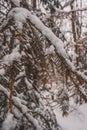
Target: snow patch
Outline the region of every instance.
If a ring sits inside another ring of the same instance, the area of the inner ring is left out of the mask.
[[[15,7],[17,8],[12,9],[8,15],[8,17],[13,18],[14,18],[16,24],[14,25],[16,25],[18,30],[21,31],[23,27],[23,24],[26,23],[26,20],[28,16],[29,11],[26,9],[19,7],[21,8]]]
[[[16,47],[11,54],[7,54],[5,57],[4,55],[3,62],[9,64],[7,63],[11,63],[15,60],[19,60],[21,57],[20,53],[19,52],[18,53],[19,49],[20,48]]]
[[[16,121],[14,121],[13,116],[14,115],[8,112],[7,117],[6,116],[4,123],[3,121],[2,130],[9,130],[14,129],[16,125]]]
[[[5,74],[5,70],[3,69],[4,68],[0,69],[0,75],[4,75]]]
[[[54,50],[55,50],[54,46],[52,45],[48,48],[46,48],[46,50],[45,55],[52,54],[56,53],[55,52]]]

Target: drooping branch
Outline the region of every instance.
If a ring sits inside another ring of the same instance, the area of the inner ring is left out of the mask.
[[[24,116],[25,114],[25,116],[28,120],[29,121],[31,122],[36,129],[37,130],[42,130],[42,129],[38,122],[33,116],[28,113],[28,111],[29,111],[27,107],[21,103],[21,101],[18,97],[14,96],[12,97],[13,103],[20,111],[20,113],[21,111]],[[3,92],[9,99],[10,94],[8,90],[1,85],[0,86],[0,91]]]
[[[57,37],[56,37],[54,33],[41,22],[37,17],[33,15],[29,12],[28,17],[28,18],[31,22],[44,36],[48,38],[53,45],[54,45],[56,49],[58,54],[60,55],[62,59],[60,60],[64,60],[65,64],[69,71],[70,70],[71,71],[76,75],[86,82],[87,82],[87,76],[85,75],[83,75],[85,74],[81,72],[76,70],[75,66],[73,64],[70,60],[68,55],[65,50],[63,46],[63,42]]]
[[[58,54],[64,62],[62,63],[64,63],[66,68],[73,73],[82,80],[86,82],[87,84],[87,76],[83,73],[77,70],[76,68],[70,60],[68,54],[67,52],[66,54],[66,52],[63,45],[64,45],[62,41],[56,36],[55,35],[51,30],[52,29],[50,29],[43,24],[38,17],[34,15],[29,11],[26,9],[19,7],[17,7],[13,9],[9,12],[7,21],[8,21],[13,18],[15,18],[15,19],[20,21],[20,19],[16,19],[16,13],[18,17],[18,14],[24,17],[23,21],[25,19],[30,21],[33,25],[34,26],[48,39],[49,39],[49,40],[54,46],[55,47]],[[0,28],[0,32],[2,30],[4,26],[1,26]],[[7,23],[8,25],[8,22]],[[5,25],[6,27],[6,24]]]

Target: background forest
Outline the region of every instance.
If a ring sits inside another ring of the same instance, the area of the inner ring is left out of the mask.
[[[78,106],[87,102],[87,21],[87,0],[0,0],[0,130],[64,130],[64,129],[57,120],[58,116],[55,114],[55,110],[60,109],[62,113],[62,116],[67,116],[76,108],[73,106]]]

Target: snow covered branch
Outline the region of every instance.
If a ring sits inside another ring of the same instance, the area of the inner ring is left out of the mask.
[[[13,99],[13,103],[18,109],[19,107],[19,109],[27,118],[34,126],[36,129],[37,130],[42,130],[42,128],[41,128],[39,123],[38,122],[34,117],[29,114],[29,111],[27,107],[21,103],[21,99],[20,99],[17,97],[13,96],[12,101]],[[9,94],[8,90],[1,85],[0,86],[0,91],[3,92],[9,99],[10,92]]]
[[[50,42],[54,45],[56,49],[58,54],[62,57],[66,64],[66,65],[69,69],[71,71],[78,76],[83,80],[86,82],[87,82],[87,76],[85,75],[81,72],[76,70],[75,66],[73,64],[70,60],[68,55],[65,50],[63,45],[64,45],[62,41],[57,37],[56,37],[54,33],[41,22],[37,17],[33,15],[29,12],[28,14],[28,18],[35,27],[39,30],[40,30],[41,33],[50,40]]]
[[[52,31],[41,22],[38,17],[34,15],[29,11],[28,10],[21,7],[18,7],[14,8],[9,12],[7,21],[9,21],[9,20],[14,18],[15,22],[16,20],[17,26],[21,31],[23,24],[24,22],[25,24],[26,20],[28,20],[43,34],[48,40],[49,38],[49,41],[53,44],[56,49],[59,56],[61,57],[65,64],[68,70],[72,72],[86,82],[87,82],[87,76],[83,73],[79,71],[78,72],[76,68],[70,60],[68,55],[65,50],[63,45],[64,45],[62,41],[56,36],[55,35]],[[0,27],[0,32],[6,25],[6,23],[9,24],[7,23],[9,22],[5,22],[5,24],[2,24],[4,25]]]

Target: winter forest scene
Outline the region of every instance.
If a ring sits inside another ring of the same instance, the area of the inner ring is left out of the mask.
[[[0,130],[87,130],[87,0],[0,0]]]

